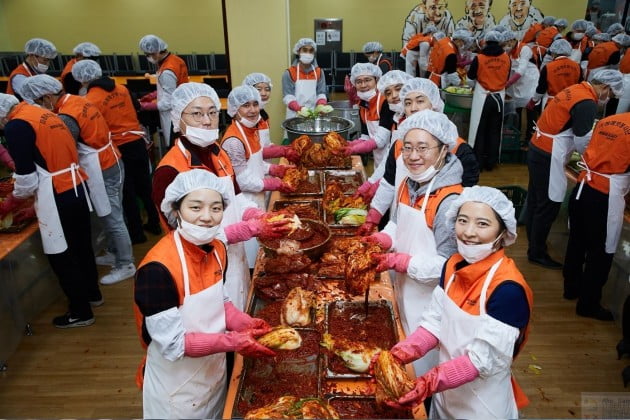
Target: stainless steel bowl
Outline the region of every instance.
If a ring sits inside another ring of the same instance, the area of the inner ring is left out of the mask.
[[[353,122],[354,124],[353,128],[349,131],[350,138],[354,138],[355,135],[357,135],[361,127],[361,123],[360,116],[358,108],[353,108],[352,104],[347,100],[341,100],[337,101],[331,101],[327,103],[335,109],[328,115],[341,117],[349,120]]]
[[[473,94],[461,94],[451,93],[441,89],[441,95],[445,103],[450,106],[466,109],[471,109],[472,107]]]
[[[287,132],[289,142],[303,135],[308,135],[314,143],[322,143],[325,135],[332,131],[336,132],[346,139],[348,139],[348,135],[355,123],[345,118],[334,116],[324,116],[313,119],[309,119],[301,117],[297,117],[288,119],[283,122],[282,126]]]

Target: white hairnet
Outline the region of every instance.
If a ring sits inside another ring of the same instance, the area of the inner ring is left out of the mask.
[[[549,53],[564,56],[569,56],[572,51],[572,46],[567,40],[563,39],[557,39],[550,45],[549,49]]]
[[[623,79],[623,74],[617,70],[606,69],[602,69],[594,72],[589,77],[589,81],[597,83],[604,84],[609,86],[613,92],[614,96],[620,97],[623,93],[624,88]]]
[[[426,35],[433,34],[437,32],[438,32],[438,28],[435,25],[431,24],[424,29],[423,34]]]
[[[583,19],[578,19],[573,22],[571,26],[571,30],[574,31],[586,31],[588,21],[587,21]]]
[[[169,224],[173,227],[177,227],[177,212],[172,206],[188,194],[193,191],[204,189],[214,190],[220,193],[224,201],[225,206],[229,205],[224,184],[216,175],[209,171],[204,169],[193,169],[184,172],[180,172],[166,188],[164,198],[161,203],[160,208],[167,219]]]
[[[15,105],[19,104],[19,100],[13,95],[2,93],[0,93],[0,118],[3,118],[7,116],[11,110]]]
[[[377,88],[379,92],[384,92],[388,87],[393,86],[399,84],[404,84],[408,80],[412,78],[412,76],[405,72],[400,70],[391,70],[386,73],[378,80],[377,84]]]
[[[514,243],[517,237],[517,222],[515,216],[515,209],[513,203],[506,197],[504,193],[495,188],[484,186],[473,186],[464,188],[462,192],[451,204],[446,213],[446,218],[449,224],[454,226],[459,210],[464,203],[469,202],[477,202],[487,204],[497,213],[504,223],[506,227],[506,232],[502,240],[502,246],[508,246]]]
[[[446,34],[442,31],[437,31],[439,32],[435,32],[433,35],[434,40],[438,41],[446,37]]]
[[[457,129],[444,113],[429,110],[414,113],[403,121],[398,130],[399,139],[404,139],[407,133],[414,129],[421,129],[427,131],[443,144],[447,145],[449,150],[455,146],[458,136]]]
[[[80,54],[84,57],[97,57],[101,55],[101,51],[98,46],[90,42],[82,42],[76,46],[73,50],[73,54]]]
[[[413,78],[406,81],[399,94],[400,101],[404,103],[405,100],[408,94],[412,92],[420,92],[426,96],[431,103],[432,107],[432,110],[439,112],[443,112],[444,105],[437,87],[435,83],[428,79],[424,78]]]
[[[362,50],[364,53],[383,52],[383,47],[381,43],[376,41],[372,41],[364,44]]]
[[[624,33],[625,31],[623,26],[619,23],[614,23],[610,25],[606,31],[607,33],[611,35],[611,37],[616,35],[620,33]]]
[[[350,82],[354,85],[357,77],[364,76],[370,76],[374,77],[378,80],[382,75],[382,70],[377,66],[371,63],[357,63],[351,68]]]
[[[271,79],[266,75],[265,74],[256,72],[257,73],[251,73],[246,76],[243,81],[242,84],[243,85],[253,86],[259,83],[264,83],[268,84],[271,89],[273,86],[271,82]]]
[[[312,46],[315,50],[316,51],[317,50],[317,46],[315,42],[310,38],[300,38],[302,39],[298,40],[294,46],[293,50],[294,54],[299,54],[300,47],[301,48],[305,46]]]
[[[93,60],[85,59],[79,61],[73,65],[72,70],[72,74],[74,78],[79,82],[83,83],[87,83],[99,78],[102,76],[102,70],[99,64]]]
[[[485,34],[484,39],[487,42],[498,42],[496,43],[502,42],[503,36],[502,38],[502,33],[497,31],[493,30],[489,31]]]
[[[51,42],[47,40],[39,38],[33,38],[26,42],[25,47],[25,54],[31,54],[50,59],[54,59],[57,55],[57,51],[55,45]]]
[[[565,28],[568,26],[568,22],[567,19],[563,18],[559,18],[554,21],[554,26],[559,27]]]
[[[173,129],[176,133],[180,131],[179,124],[181,119],[181,115],[185,108],[194,100],[199,97],[207,97],[211,99],[217,110],[221,110],[221,102],[215,90],[210,86],[204,83],[188,82],[180,85],[174,90],[171,96],[171,118],[173,125]]]
[[[233,89],[229,94],[227,100],[227,112],[230,117],[233,117],[237,112],[239,107],[248,102],[252,101],[256,101],[260,104],[261,101],[259,92],[254,87],[247,85],[242,85]]]
[[[496,25],[492,30],[497,32],[504,33],[509,30],[506,26],[502,25]]]
[[[624,33],[619,33],[612,37],[612,41],[613,41],[618,44],[625,48],[626,47],[630,46],[630,36]]]
[[[502,42],[507,42],[513,40],[517,40],[519,39],[517,34],[513,31],[509,30],[506,30],[506,31],[502,33]]]
[[[461,40],[465,40],[465,41],[472,37],[472,33],[469,31],[465,29],[457,29],[450,38],[454,40],[460,39]]]
[[[591,24],[592,25],[588,25],[585,31],[585,35],[590,38],[591,38],[598,33],[598,30],[596,26]]]
[[[547,16],[543,18],[542,23],[544,25],[548,26],[553,25],[556,19],[552,16]]]
[[[60,81],[53,77],[45,74],[40,74],[25,79],[20,89],[20,94],[25,101],[32,104],[43,96],[49,94],[57,94],[62,91],[63,87]]]
[[[144,53],[148,54],[157,53],[165,50],[169,47],[164,40],[155,35],[150,34],[144,36],[139,43],[139,47]]]
[[[601,32],[603,33],[597,33],[592,36],[592,40],[606,42],[611,40],[611,35],[605,32]]]

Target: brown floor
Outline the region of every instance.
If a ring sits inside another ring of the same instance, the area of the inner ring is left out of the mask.
[[[135,370],[142,356],[134,325],[132,307],[132,280],[102,288],[106,303],[95,310],[96,322],[92,327],[67,330],[54,329],[50,320],[65,311],[65,302],[61,298],[32,323],[34,335],[24,337],[16,353],[8,362],[8,370],[0,374],[0,417],[105,418],[142,417],[142,397],[134,383]],[[577,317],[574,312],[574,303],[561,299],[562,279],[559,271],[549,271],[529,264],[526,260],[526,236],[521,226],[517,244],[508,249],[509,255],[515,259],[534,291],[535,304],[529,341],[514,365],[514,372],[532,403],[522,411],[522,417],[539,418],[571,418],[587,415],[581,409],[582,392],[625,392],[619,373],[630,361],[616,359],[615,346],[621,336],[619,325]],[[527,185],[526,166],[505,164],[498,170],[482,174],[481,183],[487,185]],[[560,220],[550,238],[553,256],[561,258],[567,231]],[[136,257],[139,261],[151,244],[147,243],[134,248]],[[152,242],[158,238],[150,236]]]

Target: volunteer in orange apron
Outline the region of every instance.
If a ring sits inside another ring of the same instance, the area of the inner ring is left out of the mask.
[[[224,210],[231,205],[223,182],[215,175],[203,169],[194,169],[178,175],[166,190],[161,209],[175,230],[171,231],[150,250],[141,263],[136,278],[134,292],[136,323],[143,345],[147,350],[143,376],[143,418],[221,418],[224,407],[227,381],[225,352],[236,351],[245,356],[259,357],[275,355],[273,351],[257,343],[255,338],[271,330],[265,321],[251,317],[236,308],[226,294],[223,286],[226,267],[228,263],[226,245],[218,237]]]
[[[458,29],[453,34],[451,38],[446,37],[435,43],[431,50],[428,66],[429,78],[440,88],[445,88],[449,86],[459,86],[462,81],[457,71],[458,67],[458,55],[463,55],[466,50],[472,45],[473,40],[471,32],[464,29]]]
[[[229,156],[218,144],[219,112],[221,108],[221,103],[215,91],[210,86],[200,83],[186,83],[181,85],[173,92],[172,99],[171,117],[177,137],[172,148],[165,155],[159,163],[153,175],[153,200],[156,206],[161,204],[167,187],[179,173],[198,168],[214,173],[225,185],[225,190],[232,204],[225,212],[222,223],[229,244],[228,253],[229,263],[226,274],[225,288],[235,306],[241,310],[245,310],[250,284],[250,275],[243,242],[255,236],[263,235],[270,228],[264,221],[264,212],[256,207],[255,203],[248,199],[240,192]],[[172,229],[162,215],[162,225],[165,230]],[[271,230],[278,229],[282,233],[281,227],[272,224]]]
[[[254,202],[260,210],[265,210],[267,206],[266,191],[273,191],[290,192],[295,191],[292,187],[281,180],[289,166],[266,163],[263,158],[263,148],[259,138],[257,125],[261,119],[259,110],[260,96],[257,90],[251,86],[242,85],[234,88],[228,96],[228,114],[232,119],[232,123],[226,130],[221,141],[221,147],[228,155],[235,173],[238,186],[240,190],[246,198]],[[249,266],[253,270],[259,248],[258,240],[251,238],[244,244]]]
[[[176,87],[189,81],[187,64],[183,59],[173,54],[167,50],[168,46],[165,41],[155,35],[146,35],[139,41],[139,47],[147,58],[147,60],[157,67],[157,89],[152,99],[157,99],[157,103],[150,101],[142,103],[155,104],[155,108],[151,107],[147,108],[145,104],[143,109],[154,110],[159,110],[161,128],[166,145],[171,146],[171,121],[170,117],[171,101],[171,96]]]
[[[454,228],[457,239],[457,253],[449,258],[442,273],[439,286],[434,289],[429,308],[423,315],[418,329],[390,350],[402,364],[426,358],[426,354],[439,345],[439,364],[417,379],[413,390],[400,398],[397,403],[405,405],[416,405],[433,395],[430,418],[518,418],[518,409],[527,405],[528,400],[512,377],[511,371],[512,361],[522,349],[527,338],[533,305],[533,293],[512,259],[505,255],[504,247],[511,245],[516,240],[517,226],[513,204],[504,194],[494,188],[476,186],[465,189],[451,204],[446,216],[450,227]]]
[[[34,196],[36,213],[44,251],[65,295],[68,299],[68,312],[53,319],[53,325],[60,329],[93,325],[95,321],[90,302],[96,305],[102,303],[102,296],[98,286],[98,275],[92,247],[90,220],[91,205],[86,186],[87,174],[79,165],[79,158],[73,137],[59,116],[38,106],[19,101],[12,95],[0,94],[0,126],[4,131],[8,147],[16,166],[14,189],[0,204],[0,219],[22,205],[25,199]]]
[[[568,299],[579,298],[575,309],[578,315],[609,321],[613,320],[611,312],[600,305],[602,289],[607,280],[618,244],[624,217],[625,202],[624,197],[630,189],[630,174],[628,170],[630,163],[630,112],[606,117],[598,122],[593,132],[592,138],[583,155],[581,165],[585,169],[579,175],[578,184],[573,190],[569,204],[569,237],[563,270],[564,284],[564,297]]]
[[[599,69],[613,69],[617,68],[624,50],[630,45],[630,37],[624,33],[614,35],[610,41],[597,44],[588,55],[588,63],[587,67],[589,74]]]
[[[623,90],[623,77],[617,70],[601,70],[593,76],[591,81],[573,85],[557,94],[544,110],[537,122],[536,130],[531,139],[527,159],[529,179],[526,209],[526,226],[529,243],[528,252],[528,260],[533,263],[550,269],[560,269],[562,264],[552,259],[547,250],[546,241],[552,225],[565,198],[567,181],[564,171],[564,167],[573,151],[583,151],[590,139],[598,105],[604,105],[612,95],[620,95]]]
[[[474,149],[481,170],[493,170],[499,161],[504,111],[505,88],[510,77],[511,63],[510,57],[505,52],[500,44],[502,40],[502,34],[496,31],[488,31],[485,36],[486,45],[480,53],[474,58],[467,75],[469,79],[476,81],[473,96],[468,137],[468,142]]]
[[[19,100],[23,100],[19,94],[21,86],[25,79],[37,74],[43,74],[48,71],[50,60],[57,58],[57,51],[55,46],[50,41],[39,38],[34,38],[26,42],[25,47],[25,52],[26,56],[23,62],[13,69],[9,75],[6,91],[7,94],[15,95]]]
[[[73,78],[71,71],[74,64],[79,61],[86,58],[98,61],[98,57],[101,55],[101,51],[98,46],[90,42],[81,42],[73,50],[74,57],[67,62],[63,69],[59,78],[63,86],[65,92],[74,95],[85,95],[85,89],[82,90],[82,84]]]
[[[382,75],[392,70],[393,66],[391,61],[383,56],[383,45],[379,42],[375,41],[371,41],[364,44],[362,50],[368,61],[368,62],[373,64],[377,66],[381,69]]]
[[[582,55],[587,44],[585,40],[585,33],[588,27],[588,21],[582,19],[578,19],[572,23],[571,27],[571,31],[566,34],[565,38],[571,45],[572,50],[569,56],[571,60],[579,64],[581,60]]]
[[[97,108],[83,97],[62,93],[62,83],[49,75],[36,75],[26,80],[22,87],[22,94],[27,102],[34,103],[59,115],[71,132],[76,142],[81,167],[87,172],[88,178],[87,183],[92,204],[103,225],[104,231],[107,237],[109,249],[113,251],[111,264],[112,270],[100,280],[101,284],[113,284],[131,277],[135,274],[136,269],[133,263],[133,252],[130,238],[124,220],[122,209],[122,190],[124,170],[117,147],[111,142],[109,129],[106,121]]]
[[[161,234],[157,209],[152,205],[151,196],[151,171],[144,130],[138,120],[134,101],[125,85],[117,85],[113,79],[102,75],[102,70],[99,64],[93,60],[85,59],[76,63],[72,68],[73,77],[87,88],[86,99],[97,107],[107,122],[111,135],[111,139],[121,152],[125,171],[123,190],[123,208],[130,237],[133,245],[146,242],[145,230],[155,235]],[[142,201],[147,217],[147,221],[144,225],[138,204],[138,198]]]
[[[316,42],[309,38],[302,38],[294,45],[293,52],[297,56],[291,67],[284,72],[282,78],[283,103],[287,106],[286,119],[295,117],[297,112],[303,107],[312,108],[319,104],[323,105],[327,103],[327,90],[325,76],[315,60],[315,55],[317,48]]]
[[[456,131],[451,130],[453,125],[444,114],[429,110],[417,113],[406,119],[399,128],[400,136],[403,140],[402,155],[408,173],[396,191],[397,204],[388,224],[381,232],[366,237],[367,241],[378,243],[385,250],[395,250],[391,253],[376,254],[372,257],[378,262],[377,271],[395,270],[397,274],[393,282],[396,301],[400,310],[401,321],[405,333],[409,334],[417,328],[423,312],[427,309],[433,289],[437,285],[444,262],[457,251],[452,226],[447,226],[445,214],[450,204],[462,190],[461,179],[463,170],[460,162],[449,150],[456,143]],[[437,351],[432,355],[413,365],[417,376],[423,374],[437,363]]]
[[[405,72],[413,77],[425,77],[429,59],[429,53],[431,48],[437,40],[434,39],[433,34],[439,31],[435,25],[428,25],[422,32],[416,34],[410,38],[402,49],[400,56],[405,59]]]

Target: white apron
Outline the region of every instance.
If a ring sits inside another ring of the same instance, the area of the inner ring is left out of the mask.
[[[508,92],[511,97],[514,98],[514,104],[516,108],[520,108],[525,107],[528,101],[534,96],[539,77],[539,71],[535,64],[528,62],[523,73],[516,83],[515,83],[508,88]],[[517,60],[513,60],[512,68],[517,68]]]
[[[559,133],[554,135],[549,134],[542,132],[536,125],[535,129],[538,137],[544,135],[553,139],[549,179],[548,195],[550,200],[562,203],[566,194],[567,184],[567,179],[564,172],[564,168],[568,161],[572,152],[576,150],[574,142],[574,135],[572,129],[568,129]]]
[[[422,77],[423,75],[422,73],[419,75],[416,74],[419,63],[420,55],[419,51],[408,50],[405,59],[405,72],[413,77]],[[424,70],[421,66],[421,72],[422,70],[426,71],[427,62],[425,58],[424,66]]]
[[[586,170],[586,176],[581,182],[575,200],[579,200],[585,180],[591,180],[593,173],[609,179],[609,185],[607,221],[607,232],[605,246],[606,253],[615,254],[623,224],[625,207],[625,196],[630,190],[630,173],[618,174],[604,174],[590,170],[584,160],[578,163],[580,167]]]
[[[217,353],[202,357],[184,357],[173,362],[165,359],[152,341],[148,347],[143,386],[143,418],[212,419],[221,418],[225,402],[226,384],[226,370],[225,353]],[[191,296],[187,265],[179,234],[175,231],[174,238],[182,268],[185,294],[183,304],[178,309],[180,313],[184,329],[189,332],[214,333],[224,333],[226,328],[222,286],[221,282]]]
[[[77,142],[77,149],[81,166],[86,172],[88,176],[87,184],[89,188],[90,198],[94,206],[95,211],[100,218],[111,214],[111,207],[105,185],[99,158],[99,153],[110,147],[114,150],[111,139],[108,144],[99,149],[95,149],[81,142]]]
[[[397,211],[396,252],[404,253],[428,259],[438,257],[433,231],[426,225],[425,211],[433,182],[436,178],[433,178],[428,187],[420,210],[399,202]],[[435,287],[423,284],[402,273],[396,273],[396,278],[394,286],[395,298],[399,307],[402,325],[406,335],[413,333],[418,327],[423,314],[430,304],[432,294]],[[431,368],[437,365],[438,355],[437,349],[433,349],[420,359],[413,362],[416,377],[424,374]],[[409,231],[412,226],[414,231]]]
[[[171,129],[171,122],[170,109],[166,110],[159,110],[160,124],[165,142],[165,146],[169,146],[171,141],[170,137]],[[165,95],[170,95],[164,91],[163,87],[159,84],[159,79],[161,72],[158,72],[156,76],[157,76],[157,97],[160,98]]]
[[[572,49],[570,56],[569,54],[569,59],[579,64],[581,60],[582,54],[582,52],[580,48],[578,47],[579,48]]]
[[[382,148],[377,148],[372,151],[374,160],[374,168],[378,167],[381,162],[386,158],[387,154],[387,146]],[[367,127],[368,137],[372,139],[376,139],[380,121],[376,120],[374,121],[366,121],[365,123]],[[380,100],[381,93],[377,91],[377,105]],[[377,114],[380,120],[380,109],[378,109]],[[367,116],[367,110],[366,113]]]
[[[258,132],[260,143],[263,148],[271,145],[270,135],[270,131],[268,127],[263,129],[258,129]]]
[[[497,112],[502,112],[503,104],[505,97],[505,89],[497,92],[490,92],[483,87],[479,82],[476,82],[474,90],[471,110],[470,123],[468,137],[468,143],[472,149],[476,141],[476,137],[480,119],[486,99],[489,94],[493,96],[497,106]],[[499,94],[501,98],[501,103],[497,101],[493,94]]]
[[[623,74],[623,82],[624,90],[622,95],[619,99],[618,105],[616,110],[616,114],[624,113],[630,111],[630,73],[628,74]]]
[[[396,167],[395,176],[394,191],[399,191],[400,186],[404,180],[408,177],[409,171],[404,163],[402,153],[396,158]],[[391,214],[395,214],[397,210],[398,204],[398,200],[394,199],[391,206]]]
[[[38,186],[35,196],[34,208],[37,215],[44,253],[49,255],[63,253],[68,247],[65,238],[54,196],[53,177],[71,171],[75,194],[77,194],[77,184],[82,183],[89,209],[93,211],[87,189],[79,172],[79,165],[72,163],[70,167],[51,173],[36,164],[38,176]]]
[[[455,388],[434,394],[430,414],[431,418],[471,418],[488,419],[492,418],[509,419],[519,418],[511,381],[511,371],[508,369],[502,372],[483,379],[479,377],[472,381]],[[503,259],[499,259],[491,268],[486,277],[480,298],[480,316],[472,315],[459,308],[446,294],[454,278],[454,273],[449,279],[444,289],[437,288],[436,293],[445,294],[442,298],[443,304],[440,332],[440,348],[439,363],[446,362],[466,354],[466,348],[475,338],[476,331],[481,323],[486,312],[485,306],[487,289],[490,284],[495,273]]]
[[[313,65],[311,66],[316,79],[300,80],[300,73],[299,64],[295,64],[298,66],[295,84],[295,96],[298,103],[303,107],[314,108],[317,95],[317,74]],[[297,113],[287,108],[286,113],[286,119],[295,117]]]
[[[247,137],[241,125],[238,121],[234,121],[244,140],[244,146],[248,151],[250,156],[247,162],[247,167],[256,178],[262,180],[265,178],[265,165],[263,157],[263,150],[261,144],[261,148],[258,152],[253,153],[247,140]],[[259,248],[259,244],[257,238],[251,238],[244,243],[249,268],[254,268]],[[266,196],[265,191],[256,192],[242,191],[243,195],[255,203],[259,209],[264,210],[266,209]]]

